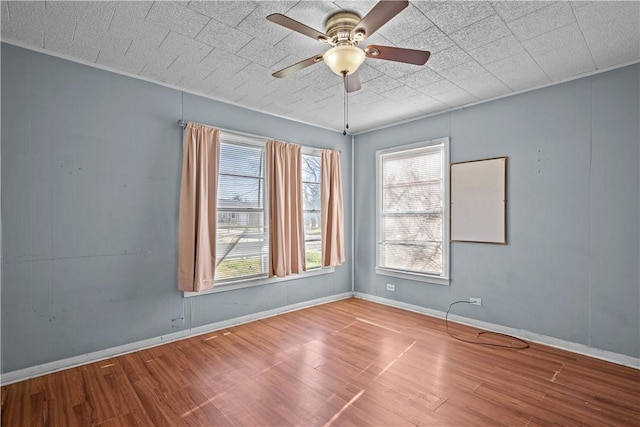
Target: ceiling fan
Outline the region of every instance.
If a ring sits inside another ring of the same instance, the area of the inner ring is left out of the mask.
[[[323,54],[318,54],[271,74],[278,78],[286,77],[300,70],[322,61],[335,73],[343,77],[346,92],[352,92],[360,89],[361,85],[357,70],[366,58],[387,60],[418,65],[424,65],[431,55],[429,51],[401,48],[389,46],[369,45],[363,49],[358,45],[408,6],[409,1],[379,1],[362,19],[357,13],[346,11],[339,11],[328,17],[325,23],[325,34],[279,13],[272,14],[266,17],[270,21],[329,45],[332,47]]]

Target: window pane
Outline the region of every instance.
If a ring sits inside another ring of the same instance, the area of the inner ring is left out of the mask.
[[[427,211],[440,210],[442,207],[442,194],[441,181],[433,182],[419,182],[388,184],[383,186],[383,209],[386,211],[398,211],[402,212],[413,211]]]
[[[321,192],[320,184],[315,184],[305,183],[302,185],[303,195],[303,206],[304,210],[315,210],[319,211],[321,202],[320,192]]]
[[[319,183],[321,179],[320,175],[321,171],[321,158],[318,156],[306,155],[302,155],[302,178],[303,182],[308,182]]]
[[[259,178],[249,178],[225,175],[220,175],[218,183],[218,209],[243,208],[263,208],[263,180]]]
[[[386,242],[392,241],[399,242],[441,242],[443,237],[442,232],[442,215],[425,215],[416,214],[412,215],[388,215],[383,218],[383,240]]]
[[[304,224],[305,240],[321,240],[321,222],[320,213],[318,212],[313,213],[305,212],[304,215]]]
[[[218,211],[218,236],[229,237],[228,234],[231,234],[260,232],[264,233],[265,228],[264,219],[264,212],[260,211],[255,212],[235,211]]]
[[[432,274],[441,275],[443,271],[442,264],[442,248],[440,244],[429,245],[425,246],[386,244],[380,248],[381,252],[381,267],[399,270]]]
[[[304,224],[305,242],[306,264],[307,269],[317,268],[321,267],[321,220],[320,216],[321,196],[320,176],[321,170],[321,159],[319,156],[303,155],[302,168],[302,174],[303,184],[302,188],[303,194]]]
[[[264,267],[267,262],[267,258],[256,256],[254,257],[232,258],[226,259],[219,263],[216,270],[215,281],[221,281],[235,279],[239,279],[245,277],[253,277],[266,275],[266,271]]]
[[[216,280],[221,280],[246,276],[266,275],[268,250],[266,229],[264,225],[264,212],[257,212],[226,211],[218,213],[218,226],[216,244]]]
[[[319,240],[314,242],[306,242],[306,268],[308,269],[317,268],[321,267],[321,244]]]

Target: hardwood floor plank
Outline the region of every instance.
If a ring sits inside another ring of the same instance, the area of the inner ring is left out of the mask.
[[[525,426],[532,417],[520,409],[508,406],[503,402],[484,399],[473,393],[462,392],[457,394],[450,396],[445,403],[436,409],[436,413],[446,418],[448,423],[461,423],[461,425],[493,425],[516,426]]]
[[[214,397],[203,393],[197,387],[187,386],[189,387],[166,394],[160,403],[161,411],[177,425],[192,425],[205,426],[209,425],[224,426],[228,426],[232,425],[230,422],[213,403]]]
[[[376,375],[366,369],[361,369],[353,365],[347,363],[341,360],[335,360],[319,365],[316,369],[328,376],[338,381],[345,381],[349,384],[352,384],[362,389],[366,388],[375,378]]]
[[[639,404],[635,406],[640,408],[640,387],[629,387],[633,384],[640,385],[640,377],[631,373],[627,376],[612,375],[605,372],[595,372],[590,368],[573,365],[566,365],[558,374],[553,381],[577,389],[582,389],[587,387],[601,396],[616,400],[629,396],[634,398]]]
[[[363,394],[345,411],[347,414],[351,412],[360,411],[359,415],[365,419],[370,426],[405,426],[409,424],[409,422],[404,415],[400,415],[379,404],[376,400],[372,398],[366,390],[365,390]]]
[[[435,396],[417,391],[408,392],[404,387],[392,388],[380,384],[379,379],[366,389],[367,397],[382,407],[405,419],[408,424],[419,425],[441,425],[442,421],[434,410],[446,401]]]
[[[399,374],[393,370],[386,372],[375,380],[374,384],[369,388],[375,391],[378,386],[386,389],[393,390],[407,401],[416,401],[425,407],[432,410],[439,406],[447,398],[443,397],[445,393],[437,394],[433,393],[433,386],[427,381],[418,381]]]
[[[534,343],[526,350],[505,349],[464,343],[448,336],[443,320],[354,298],[292,312],[1,387],[2,426],[212,426],[279,426],[294,425],[341,426],[418,425],[458,426],[465,425],[517,426],[588,425],[628,426],[640,425],[640,371]],[[512,343],[503,336],[478,335],[479,329],[452,323],[452,332],[472,340]]]
[[[311,425],[318,426],[371,426],[369,417],[358,409],[354,410],[348,411],[352,404],[352,401],[358,397],[359,392],[352,395],[346,400],[336,395],[328,399],[317,413],[315,418],[312,420]]]
[[[113,373],[104,373],[98,365],[92,364],[80,367],[82,378],[86,388],[86,401],[91,409],[91,419],[93,424],[98,424],[110,419],[131,412],[119,389],[115,386]]]
[[[144,409],[146,415],[151,422],[151,425],[161,427],[169,427],[178,426],[171,419],[171,418],[162,408],[165,396],[154,388],[149,388],[145,382],[141,381],[137,381],[132,383],[134,389],[137,397]]]
[[[2,387],[3,391],[1,418],[1,425],[8,425],[12,422],[14,423],[19,420],[24,420],[29,416],[29,412],[26,406],[30,400],[25,392],[28,387],[29,380]]]
[[[31,414],[30,425],[44,426],[48,424],[48,411],[46,407],[47,405],[45,394],[44,392],[38,392],[30,395],[30,410]]]
[[[145,424],[141,424],[134,413],[128,413],[121,416],[109,419],[103,422],[98,424],[94,424],[94,426],[99,427],[120,427],[124,426],[131,427],[139,427]]]
[[[219,395],[215,397],[213,402],[223,415],[227,418],[235,425],[267,425],[271,426],[304,425],[304,419],[296,411],[288,411],[284,409],[285,402],[278,396],[273,395],[270,387],[266,387],[258,382],[253,381],[249,381]]]

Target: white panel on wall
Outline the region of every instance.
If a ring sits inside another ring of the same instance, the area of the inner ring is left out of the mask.
[[[450,194],[451,200],[451,241],[459,241],[506,244],[506,169],[507,157],[456,163],[451,164],[450,178],[451,188]]]

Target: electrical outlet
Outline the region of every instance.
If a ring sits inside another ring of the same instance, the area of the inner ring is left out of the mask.
[[[480,298],[469,298],[469,302],[473,305],[481,306],[482,304],[482,299]]]
[[[393,284],[387,284],[386,287],[387,291],[389,291],[394,292],[395,290],[395,285]]]

